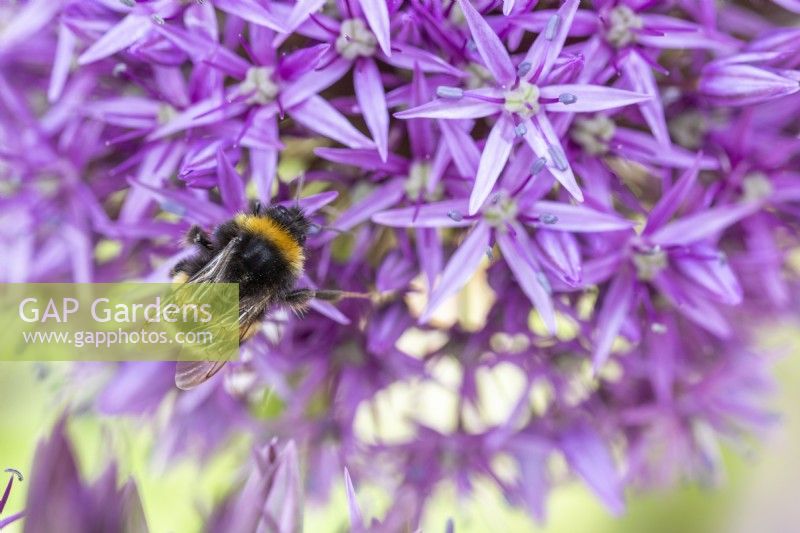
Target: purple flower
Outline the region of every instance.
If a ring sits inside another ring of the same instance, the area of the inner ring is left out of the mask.
[[[299,205],[313,220],[301,285],[372,293],[371,300],[312,303],[314,311],[300,318],[272,308],[260,328],[216,379],[188,393],[174,390],[172,362],[75,366],[72,382],[105,379],[86,404],[106,417],[166,415],[155,430],[153,456],[167,466],[179,458],[210,459],[232,440],[246,435],[257,449],[238,487],[209,514],[208,530],[299,530],[303,499],[324,500],[344,475],[353,530],[412,530],[423,525],[430,499],[447,482],[467,495],[482,478],[540,521],[546,520],[548,492],[568,476],[583,481],[612,514],[625,512],[625,494],[690,479],[706,484],[721,477],[720,443],[762,435],[775,421],[764,405],[771,391],[770,362],[753,338],[762,323],[796,314],[800,159],[800,51],[796,1],[748,2],[613,0],[542,2],[535,0],[218,0],[214,2],[31,0],[0,6],[0,246],[0,282],[165,282],[172,266],[186,256],[180,238],[194,223],[210,231],[253,203]],[[119,490],[113,466],[94,484],[80,479],[62,422],[37,453],[24,516],[27,531],[118,529],[143,516],[131,481]],[[395,502],[383,516],[364,516],[350,474],[359,482],[381,487]],[[9,510],[13,476],[0,500],[0,525],[21,519]],[[460,306],[442,305],[458,293]]]
[[[206,530],[210,532],[243,531],[274,531],[280,533],[290,533],[303,530],[303,494],[298,453],[295,443],[290,441],[279,450],[277,444],[274,440],[267,446],[255,452],[253,467],[238,495],[224,503],[221,509],[212,517]]]
[[[749,105],[791,95],[800,92],[800,71],[784,70],[752,65],[754,64],[768,64],[780,58],[780,53],[771,51],[746,53],[730,57],[711,63],[704,68],[700,86],[701,93],[717,105],[740,106]]]
[[[34,457],[23,527],[23,531],[34,533],[49,531],[79,532],[94,530],[105,530],[139,532],[148,531],[144,513],[135,484],[131,479],[119,488],[115,464],[111,464],[95,482],[88,484],[80,478],[72,449],[65,433],[66,419],[62,418],[56,425],[48,440],[40,443]]]
[[[508,159],[516,137],[522,137],[537,156],[546,160],[546,169],[580,202],[583,198],[560,142],[546,112],[592,112],[629,105],[651,98],[650,96],[600,86],[552,83],[552,79],[557,73],[553,69],[567,35],[578,4],[578,0],[568,0],[550,20],[547,28],[541,32],[523,60],[515,67],[497,35],[468,1],[459,1],[459,5],[464,12],[480,58],[494,78],[495,86],[464,90],[458,87],[440,86],[437,90],[438,100],[395,114],[399,118],[412,118],[473,119],[500,114],[489,135],[484,146],[469,204],[469,215],[475,214],[490,194]]]
[[[467,215],[468,199],[452,200],[381,212],[372,217],[376,223],[397,227],[431,228],[446,227],[473,227],[445,267],[440,280],[432,292],[427,306],[420,319],[424,323],[441,303],[465,284],[496,239],[505,259],[523,290],[540,313],[551,332],[556,330],[550,283],[540,264],[544,263],[573,283],[579,282],[580,258],[573,252],[576,243],[558,238],[556,232],[611,232],[629,229],[632,225],[624,219],[586,207],[544,200],[539,200],[551,185],[550,178],[541,175],[544,165],[541,158],[535,159],[526,151],[516,155],[501,183],[501,187],[489,204],[484,205],[479,213]],[[533,227],[548,237],[541,237],[537,247],[530,241],[526,226]]]

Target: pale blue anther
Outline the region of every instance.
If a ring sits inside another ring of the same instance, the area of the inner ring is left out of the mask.
[[[546,275],[541,270],[536,273],[537,280],[539,283],[548,294],[552,294],[552,287]]]
[[[568,105],[573,104],[577,102],[577,96],[573,94],[569,93],[562,93],[558,98],[560,102],[566,105]]]
[[[464,93],[463,89],[457,87],[447,86],[438,86],[436,90],[437,97],[448,99],[459,99],[463,97]]]
[[[558,148],[554,146],[549,146],[548,150],[554,164],[558,170],[565,171],[569,168],[569,166],[565,156],[562,151]]]
[[[541,157],[532,163],[531,170],[531,174],[536,175],[542,171],[545,167],[547,162],[545,158]]]
[[[545,31],[545,39],[552,41],[555,37],[558,31],[561,21],[560,15],[555,14],[550,17],[547,23]]]

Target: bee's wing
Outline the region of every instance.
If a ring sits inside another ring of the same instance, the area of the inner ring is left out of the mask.
[[[175,383],[177,387],[183,390],[190,390],[200,385],[208,380],[221,370],[227,361],[222,360],[218,361],[182,361],[177,363],[175,374]]]
[[[177,387],[184,390],[190,390],[209,380],[223,368],[227,360],[217,360],[213,361],[184,361],[176,363],[175,382]],[[241,299],[239,310],[239,340],[240,344],[255,333],[254,327],[261,317],[269,302],[269,298],[255,297]]]
[[[225,273],[234,255],[236,246],[240,240],[240,237],[235,237],[218,253],[200,270],[189,279],[187,283],[217,283],[226,281]]]

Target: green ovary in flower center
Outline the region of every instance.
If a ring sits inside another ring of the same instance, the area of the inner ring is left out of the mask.
[[[358,57],[369,57],[375,54],[377,43],[377,39],[361,19],[349,19],[342,22],[340,28],[340,35],[336,38],[335,46],[338,53],[345,59],[352,60]]]
[[[607,117],[599,115],[592,118],[583,119],[579,119],[575,121],[570,133],[571,139],[578,144],[588,153],[594,155],[602,155],[608,152],[609,148],[609,143],[614,136],[616,128],[615,123]]]
[[[499,229],[506,230],[506,224],[515,220],[518,214],[518,206],[515,200],[508,196],[502,194],[493,199],[484,212],[484,218],[488,224]]]
[[[274,69],[270,67],[250,67],[247,72],[245,79],[240,86],[240,92],[243,94],[251,94],[246,103],[264,105],[273,101],[278,94],[279,90],[278,85],[272,80],[272,76]]]
[[[428,162],[414,161],[410,167],[409,171],[408,178],[405,184],[405,189],[409,198],[417,198],[426,188],[430,178],[431,166]]]
[[[661,247],[657,246],[646,250],[634,252],[632,260],[636,269],[638,278],[645,281],[653,280],[668,264],[668,257],[666,252]]]
[[[606,40],[611,45],[619,48],[629,44],[635,40],[635,30],[643,28],[643,21],[631,8],[625,5],[620,5],[611,10],[607,23]]]
[[[539,102],[540,92],[539,87],[525,81],[521,81],[516,88],[506,91],[504,95],[504,109],[509,112],[519,115],[526,118],[535,115],[540,110]]]

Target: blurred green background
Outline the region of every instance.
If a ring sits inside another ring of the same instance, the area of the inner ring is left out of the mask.
[[[622,518],[611,517],[579,482],[555,489],[549,501],[547,525],[536,525],[521,511],[509,507],[492,487],[480,484],[471,498],[458,500],[450,487],[441,488],[425,518],[424,532],[443,532],[448,518],[453,517],[457,532],[520,532],[567,533],[591,531],[595,533],[753,533],[757,532],[786,533],[800,531],[800,506],[796,502],[800,474],[800,336],[797,327],[770,328],[762,334],[764,345],[783,355],[774,363],[779,389],[771,404],[782,417],[782,423],[745,457],[740,450],[725,449],[726,476],[718,488],[679,487],[672,491],[628,495],[629,511]],[[149,420],[98,418],[87,407],[93,384],[65,383],[67,364],[0,363],[0,429],[0,467],[29,472],[37,441],[46,434],[67,403],[87,412],[75,418],[69,427],[84,475],[92,480],[114,455],[119,459],[122,476],[133,475],[137,481],[151,530],[155,533],[188,533],[199,531],[214,502],[221,498],[240,473],[237,467],[249,457],[250,445],[246,440],[232,441],[221,455],[201,467],[189,458],[169,463],[150,454],[154,429],[164,422],[163,417]],[[347,530],[347,511],[342,482],[327,506],[306,506],[306,531],[326,533]],[[366,516],[379,513],[388,503],[375,488],[357,486],[360,503]],[[24,508],[25,481],[14,489],[4,516]],[[18,523],[4,530],[10,533],[21,530]]]

